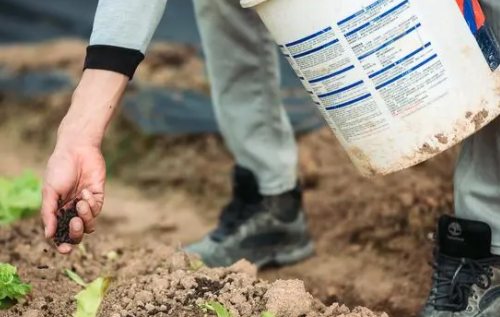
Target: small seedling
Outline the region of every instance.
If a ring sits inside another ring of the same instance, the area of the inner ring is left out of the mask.
[[[83,287],[86,287],[87,285],[87,283],[76,273],[70,270],[64,270],[64,273],[72,280],[76,283]]]
[[[194,271],[196,271],[198,270],[205,265],[202,261],[198,260],[192,260],[194,261],[190,261],[190,269]]]
[[[199,305],[205,312],[208,311],[215,312],[217,316],[218,317],[232,317],[232,316],[229,312],[224,306],[219,303],[214,301],[210,301],[210,302]],[[269,312],[263,312],[260,317],[275,317],[275,315]]]
[[[209,301],[211,302],[201,304],[200,306],[204,311],[208,311],[215,312],[217,316],[218,317],[232,317],[232,316],[224,306],[219,303],[214,301]]]
[[[0,225],[10,225],[21,219],[34,216],[40,210],[42,198],[41,196],[42,182],[31,171],[27,171],[18,177],[13,179],[0,177]]]
[[[15,267],[9,264],[4,263],[0,263],[0,309],[5,309],[9,308],[15,304],[24,302],[25,297],[31,290],[31,286],[26,284],[22,283]]]
[[[77,301],[77,307],[76,311],[73,315],[73,317],[96,317],[99,311],[100,306],[109,287],[111,283],[111,277],[100,277],[95,280],[89,284],[81,291],[74,297]]]
[[[106,258],[110,261],[113,261],[118,259],[119,258],[119,254],[115,251],[111,251],[106,254]]]
[[[87,255],[87,251],[85,246],[84,243],[80,243],[78,246],[78,250],[79,250],[81,256],[85,256]]]
[[[110,285],[111,281],[111,277],[102,277],[98,278],[89,284],[86,283],[79,275],[74,272],[69,270],[64,270],[65,274],[76,283],[85,288],[74,297],[77,301],[77,308],[76,312],[71,316],[76,317],[96,317],[103,299]]]

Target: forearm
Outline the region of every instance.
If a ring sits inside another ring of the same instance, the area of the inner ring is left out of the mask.
[[[133,76],[136,69],[142,60],[164,11],[167,0],[100,0],[97,8],[93,30],[87,51],[82,78],[73,96],[71,107],[60,125],[58,133],[58,146],[64,146],[80,142],[100,146],[106,129],[129,81]]]
[[[67,114],[62,121],[58,131],[58,144],[62,146],[79,143],[91,144],[96,146],[100,146],[107,127],[116,109],[129,81],[128,77],[115,72],[100,70],[88,70],[84,71],[80,82],[73,95],[72,102]]]

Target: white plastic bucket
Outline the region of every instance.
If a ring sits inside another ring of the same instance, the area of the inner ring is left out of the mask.
[[[364,176],[384,175],[416,165],[450,148],[486,125],[500,114],[500,71],[492,71],[455,0],[241,0],[243,8],[253,7],[276,41],[354,164]]]

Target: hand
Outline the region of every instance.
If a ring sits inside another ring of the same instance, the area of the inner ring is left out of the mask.
[[[46,169],[42,193],[42,219],[45,226],[45,238],[54,238],[57,227],[57,214],[60,207],[64,208],[76,199],[80,200],[77,204],[78,217],[73,218],[70,223],[70,239],[79,244],[83,238],[84,233],[89,234],[93,232],[95,225],[95,219],[101,211],[104,200],[104,192],[106,173],[105,162],[100,150],[105,131],[124,91],[129,80],[126,76],[111,71],[86,69],[78,86],[73,95],[71,106],[58,129],[57,144]],[[72,249],[72,245],[64,244],[57,247],[60,253],[69,253]]]
[[[73,218],[70,223],[70,237],[77,245],[83,239],[83,235],[93,233],[95,226],[95,219],[101,211],[104,200],[104,191],[106,174],[105,161],[98,146],[90,145],[58,145],[50,158],[46,169],[42,193],[42,219],[45,226],[45,238],[54,238],[57,226],[57,220],[56,216],[58,209],[72,202],[76,198],[81,199],[77,204],[78,217]],[[63,244],[57,247],[59,252],[65,254],[71,252],[72,246],[68,244]],[[59,204],[60,199],[64,202]]]

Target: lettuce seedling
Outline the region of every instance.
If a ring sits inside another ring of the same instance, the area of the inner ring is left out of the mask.
[[[111,277],[100,277],[90,283],[86,285],[85,289],[79,292],[75,297],[77,301],[77,308],[76,312],[71,316],[75,317],[96,317],[99,311],[102,302],[109,287],[111,283]]]
[[[201,304],[200,306],[203,310],[208,311],[210,311],[216,313],[217,317],[232,317],[232,316],[229,312],[224,306],[219,303],[214,301],[209,301],[211,302]]]
[[[20,302],[24,301],[25,297],[31,290],[31,286],[26,284],[22,283],[15,267],[9,264],[4,263],[0,263],[0,309],[6,309]]]
[[[232,316],[229,312],[223,305],[219,303],[214,301],[209,301],[211,302],[201,304],[199,305],[202,310],[206,311],[210,311],[216,314],[217,317],[232,317]],[[260,317],[275,317],[275,315],[269,312],[263,312]]]
[[[100,277],[88,284],[76,273],[70,270],[64,270],[64,273],[72,280],[76,283],[85,288],[74,297],[77,301],[77,308],[75,312],[71,317],[96,317],[100,308],[100,306],[109,287],[111,283],[111,277]]]
[[[0,225],[9,225],[23,218],[34,216],[40,209],[42,199],[41,195],[42,183],[32,172],[28,171],[16,178],[12,179],[0,177]]]

